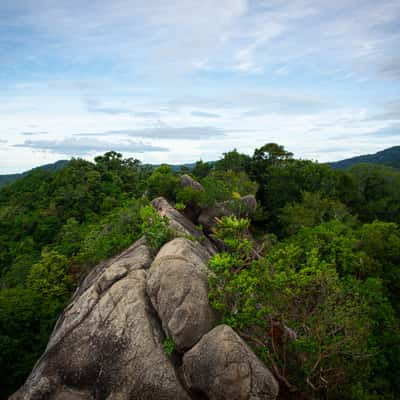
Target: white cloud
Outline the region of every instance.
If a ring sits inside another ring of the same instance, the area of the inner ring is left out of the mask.
[[[315,0],[271,1],[249,0],[165,0],[101,0],[85,2],[78,0],[16,0],[0,2],[2,33],[0,40],[0,116],[2,123],[2,141],[7,140],[7,150],[0,148],[0,169],[20,169],[51,161],[55,151],[89,157],[92,151],[106,151],[119,145],[122,152],[152,150],[141,154],[146,162],[178,162],[218,158],[221,153],[234,147],[247,152],[268,141],[279,141],[299,156],[326,159],[326,155],[342,157],[395,144],[395,135],[372,135],[376,132],[388,132],[400,118],[398,99],[400,80],[398,53],[400,46],[400,3],[396,0],[339,0],[330,2]],[[147,142],[132,142],[132,137],[145,138]],[[347,154],[339,155],[339,149],[349,149]],[[153,152],[154,147],[170,150]]]
[[[169,149],[159,146],[155,146],[138,141],[127,141],[118,143],[99,140],[94,138],[66,138],[61,140],[25,140],[23,143],[15,144],[14,147],[28,148],[38,150],[49,151],[55,153],[76,156],[83,156],[101,152],[106,152],[112,150],[133,153],[160,152],[165,152]]]

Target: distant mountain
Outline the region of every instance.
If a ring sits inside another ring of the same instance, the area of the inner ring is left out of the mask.
[[[31,172],[37,170],[41,170],[50,171],[48,172],[56,171],[61,169],[68,164],[69,160],[60,160],[56,162],[51,164],[48,164],[37,167],[25,172],[17,174],[1,175],[0,176],[0,187],[4,186],[5,184],[14,182],[14,181],[25,176]]]
[[[395,146],[373,154],[364,155],[343,160],[335,162],[328,163],[332,168],[337,169],[343,169],[348,168],[354,165],[362,163],[367,163],[380,164],[388,166],[395,168],[400,168],[400,146]]]
[[[193,163],[179,164],[144,164],[144,166],[148,166],[154,168],[156,168],[162,165],[168,165],[174,172],[178,172],[179,171],[183,168],[187,168],[190,170],[194,168],[196,164],[194,161]]]

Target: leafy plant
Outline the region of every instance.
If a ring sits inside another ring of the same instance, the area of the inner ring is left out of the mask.
[[[156,251],[164,244],[168,241],[171,240],[174,235],[173,231],[169,227],[169,219],[165,216],[160,216],[158,212],[152,206],[148,205],[143,207],[140,211],[140,215],[142,220],[141,229],[142,234],[145,235],[148,244],[152,249]]]
[[[289,392],[307,392],[316,396],[333,396],[356,380],[366,382],[373,367],[370,361],[377,348],[371,339],[374,334],[372,329],[377,320],[373,317],[371,295],[383,303],[385,296],[377,281],[374,292],[368,292],[364,287],[364,283],[350,276],[340,277],[332,260],[313,243],[309,243],[310,250],[304,250],[293,242],[274,244],[265,256],[255,252],[247,231],[249,224],[247,220],[241,220],[234,217],[226,217],[220,220],[215,235],[225,243],[228,252],[218,253],[209,261],[209,295],[212,306],[221,313],[223,322],[235,328],[254,348]]]
[[[169,337],[166,337],[162,345],[165,353],[169,356],[171,356],[174,352],[176,347],[172,337],[168,336]]]
[[[176,210],[181,211],[185,210],[186,206],[183,202],[177,202],[175,205]]]

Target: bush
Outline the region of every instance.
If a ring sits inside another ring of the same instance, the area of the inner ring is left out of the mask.
[[[285,389],[292,392],[302,392],[319,397],[358,399],[355,394],[352,398],[350,387],[357,381],[366,386],[374,372],[374,355],[379,351],[383,351],[375,332],[381,313],[375,304],[384,304],[393,315],[379,279],[362,282],[349,275],[341,277],[337,272],[335,262],[314,242],[304,249],[292,241],[275,244],[266,255],[261,256],[254,248],[247,232],[248,222],[234,217],[220,219],[216,235],[224,241],[228,251],[216,255],[210,260],[209,291],[211,305],[221,313],[223,322],[231,326],[252,345],[259,355],[272,370]],[[394,321],[386,324],[386,332],[396,332]]]
[[[172,231],[169,227],[169,222],[168,218],[164,216],[162,218],[159,214],[152,206],[148,205],[141,209],[140,214],[142,220],[141,231],[143,235],[145,235],[148,244],[150,248],[156,251],[161,248],[161,246],[171,239],[174,236]]]

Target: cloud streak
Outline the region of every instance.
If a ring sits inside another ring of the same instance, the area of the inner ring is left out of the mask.
[[[392,126],[400,122],[400,75],[399,71],[400,25],[400,4],[398,0],[339,0],[332,2],[317,0],[270,1],[248,0],[147,0],[100,0],[84,2],[77,0],[14,0],[0,2],[0,118],[2,122],[2,138],[9,142],[0,148],[2,168],[15,170],[54,161],[60,153],[90,158],[92,153],[112,149],[142,152],[144,162],[180,162],[216,159],[221,153],[233,148],[249,153],[256,147],[270,141],[281,143],[299,156],[326,159],[327,150],[331,149],[330,156],[339,158],[398,144],[398,135]],[[341,138],[340,149],[335,141],[339,134]]]
[[[172,127],[164,125],[159,125],[161,126],[144,129],[129,129],[115,130],[93,133],[79,133],[74,136],[86,136],[84,137],[93,136],[126,136],[138,138],[161,139],[174,139],[197,140],[201,140],[216,137],[220,137],[225,135],[224,131],[215,127],[207,126]]]
[[[26,140],[22,143],[13,145],[17,148],[26,148],[36,150],[51,151],[49,152],[74,156],[82,156],[101,152],[105,152],[113,150],[117,151],[133,153],[162,152],[168,152],[167,148],[159,146],[155,146],[137,141],[128,141],[121,143],[113,143],[92,138],[68,138],[61,140]]]

